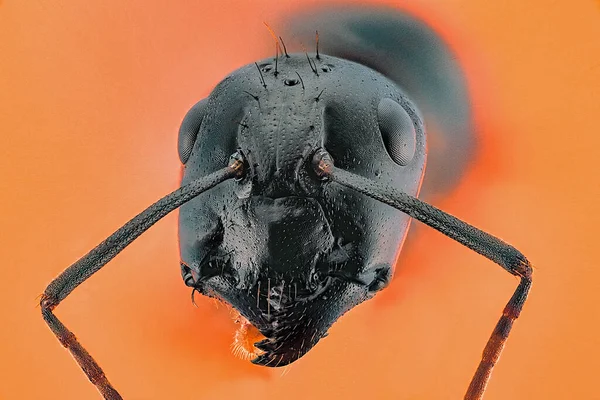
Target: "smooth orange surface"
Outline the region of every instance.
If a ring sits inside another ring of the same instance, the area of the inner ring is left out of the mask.
[[[176,153],[176,130],[186,110],[231,71],[244,64],[271,55],[274,42],[262,23],[267,20],[276,32],[281,16],[323,1],[285,3],[280,1],[220,2],[3,0],[0,4],[0,247],[0,399],[98,399],[99,395],[44,323],[36,299],[55,276],[139,211],[178,185],[179,164]],[[432,24],[452,43],[467,71],[481,137],[481,152],[459,188],[436,205],[516,245],[536,264],[533,290],[491,380],[486,399],[600,399],[596,378],[600,367],[600,261],[598,257],[600,109],[600,7],[597,1],[544,1],[415,0],[408,7]],[[62,303],[55,311],[94,356],[126,399],[304,399],[308,398],[455,399],[463,396],[487,338],[518,281],[494,264],[418,223],[390,288],[342,318],[308,355],[284,370],[258,367],[232,356],[230,346],[235,326],[225,309],[197,296],[198,308],[194,308],[179,273],[175,213],[159,223]]]

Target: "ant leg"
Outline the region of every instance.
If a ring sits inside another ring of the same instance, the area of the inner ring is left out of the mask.
[[[128,222],[84,256],[65,270],[48,285],[41,297],[40,304],[43,318],[63,346],[67,348],[90,380],[97,388],[105,399],[110,400],[122,399],[118,392],[112,387],[100,367],[92,357],[77,340],[75,336],[53,313],[53,309],[77,287],[105,265],[127,246],[159,220],[183,204],[220,183],[243,173],[243,163],[240,157],[234,155],[227,167],[206,176],[200,178],[172,192],[147,208]]]
[[[96,387],[105,400],[123,400],[120,395],[109,382],[101,368],[93,358],[77,340],[74,334],[54,315],[50,306],[43,306],[44,297],[41,302],[42,306],[42,314],[45,321],[63,346],[68,349],[77,362],[85,373],[88,378]]]
[[[492,371],[500,356],[514,322],[519,315],[527,298],[532,282],[532,266],[525,256],[515,248],[499,239],[439,209],[394,188],[388,187],[366,178],[335,167],[329,154],[322,150],[314,154],[313,165],[317,174],[391,206],[428,225],[496,263],[513,275],[520,277],[521,281],[505,308],[484,349],[480,363],[473,377],[464,399],[470,400],[481,399],[491,376]]]

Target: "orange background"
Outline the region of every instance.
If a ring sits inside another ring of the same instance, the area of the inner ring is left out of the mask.
[[[36,299],[51,279],[144,207],[178,186],[179,163],[176,153],[176,131],[185,111],[231,71],[244,64],[271,55],[273,46],[263,20],[281,32],[280,17],[321,1],[285,3],[273,0],[246,2],[91,1],[3,0],[0,4],[0,258],[0,399],[96,399],[99,395],[44,323]],[[438,29],[455,48],[466,69],[481,136],[481,151],[462,183],[449,197],[436,200],[436,205],[516,245],[537,266],[533,289],[489,386],[486,399],[600,399],[596,380],[600,365],[600,266],[597,246],[599,219],[600,6],[594,1],[545,1],[415,0],[408,7]],[[235,327],[226,311],[203,298],[194,309],[179,273],[175,213],[159,223],[57,307],[57,315],[74,331],[126,399],[282,399],[333,398],[458,399],[464,394],[486,340],[518,281],[489,261],[420,225],[390,288],[342,318],[318,346],[286,370],[257,367],[231,356],[229,347]]]

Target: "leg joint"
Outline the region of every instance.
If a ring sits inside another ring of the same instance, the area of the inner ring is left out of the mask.
[[[531,281],[532,279],[533,272],[533,268],[529,261],[525,258],[519,262],[515,269],[516,274],[522,278]]]
[[[40,307],[45,310],[51,311],[58,305],[59,301],[49,296],[45,293],[41,295],[40,302]]]

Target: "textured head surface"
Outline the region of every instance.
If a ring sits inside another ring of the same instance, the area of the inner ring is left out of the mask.
[[[425,166],[426,148],[422,122],[413,104],[392,81],[363,65],[326,55],[293,54],[288,57],[272,58],[242,67],[225,78],[208,97],[194,106],[186,116],[180,130],[179,151],[184,167],[182,185],[223,167],[232,153],[240,149],[248,163],[246,176],[238,181],[228,181],[182,206],[180,211],[179,232],[182,272],[187,285],[197,287],[201,293],[227,301],[268,338],[257,346],[266,352],[253,361],[263,365],[282,366],[294,361],[311,349],[341,315],[387,285],[409,223],[408,216],[385,205],[333,183],[320,181],[313,171],[310,162],[315,150],[325,147],[337,166],[414,195],[418,193]]]
[[[395,7],[340,4],[325,4],[285,18],[280,24],[285,27],[284,35],[298,42],[313,43],[317,29],[321,38],[320,48],[328,54],[357,62],[380,72],[401,87],[417,105],[423,116],[425,124],[428,128],[428,153],[430,158],[423,184],[422,195],[426,197],[447,192],[455,187],[464,174],[477,151],[477,140],[466,76],[455,52],[438,31],[430,26],[421,19]]]

